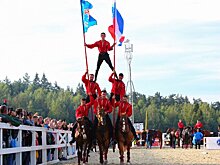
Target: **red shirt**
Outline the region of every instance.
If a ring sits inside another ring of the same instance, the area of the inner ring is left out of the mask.
[[[104,109],[105,112],[110,113],[112,112],[112,106],[109,100],[106,98],[98,97],[100,98],[97,98],[94,102],[94,113],[97,114],[98,109]]]
[[[122,101],[118,101],[120,102],[115,103],[116,108],[118,106],[119,107],[118,110],[118,116],[120,116],[124,113],[126,113],[126,114],[129,118],[132,114],[132,105],[127,102]]]
[[[125,85],[123,81],[119,80],[113,78],[114,73],[112,73],[109,78],[109,82],[113,83],[112,84],[112,88],[111,92],[117,95],[120,95],[120,100],[125,94]]]
[[[80,105],[76,110],[75,115],[76,119],[83,117],[87,117],[88,115],[89,108],[92,106],[93,102],[94,101],[90,102],[84,105]],[[90,99],[92,98],[91,96]]]
[[[87,47],[90,48],[98,47],[99,52],[102,53],[106,53],[106,52],[111,50],[114,48],[111,47],[109,42],[105,40],[104,41],[100,40],[98,41],[93,44],[87,44]]]
[[[203,126],[204,125],[200,122],[197,122],[199,123],[195,123],[197,124],[193,127],[197,129],[198,128],[202,128]]]
[[[178,122],[178,128],[182,129],[183,127],[184,129],[184,124],[182,122]]]
[[[86,74],[82,76],[82,80],[85,85],[87,94],[91,93],[93,96],[93,94],[97,94],[97,92],[100,97],[101,94],[101,90],[98,84],[99,83],[93,82],[95,81],[91,81],[87,79],[86,78]]]

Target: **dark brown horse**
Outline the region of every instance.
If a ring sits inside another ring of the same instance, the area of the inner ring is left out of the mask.
[[[150,129],[149,132],[151,134],[153,142],[154,140],[155,142],[156,137],[159,141],[160,149],[162,149],[162,132],[159,130]]]
[[[181,137],[180,138],[181,131],[178,129],[172,128],[168,128],[166,132],[166,134],[170,136],[170,146],[174,148],[176,147],[176,144],[175,142],[177,141],[177,144],[180,149],[180,145]],[[173,144],[174,142],[175,144]]]
[[[134,138],[133,133],[131,131],[130,124],[129,126],[128,120],[129,120],[127,116],[126,115],[122,115],[120,118],[117,130],[116,137],[117,142],[118,140],[118,145],[120,157],[120,164],[123,164],[124,162],[124,153],[127,149],[127,164],[130,164],[130,149],[132,145],[132,142]]]
[[[100,163],[103,164],[105,159],[105,163],[107,164],[107,158],[108,150],[110,143],[111,136],[110,134],[109,125],[106,114],[105,114],[104,110],[100,110],[97,115],[98,123],[96,130],[96,136],[99,148],[100,156]],[[104,161],[103,159],[104,156]]]
[[[181,136],[182,140],[183,148],[188,149],[188,147],[192,148],[193,133],[193,131],[192,127],[188,126],[186,126],[185,128],[184,126]]]
[[[76,142],[76,146],[78,158],[78,163],[79,165],[82,160],[83,162],[83,164],[88,163],[88,159],[90,150],[92,145],[92,134],[91,125],[90,127],[88,119],[84,118],[82,118],[77,120],[77,129],[75,134]]]

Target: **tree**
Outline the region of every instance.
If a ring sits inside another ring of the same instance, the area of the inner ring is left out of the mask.
[[[49,89],[47,90],[52,89],[51,84],[52,83],[49,83],[47,78],[46,77],[45,73],[43,73],[43,75],[41,79],[41,87],[45,89]]]
[[[38,73],[37,74],[36,72],[35,77],[33,81],[33,84],[34,90],[40,87],[40,81]]]

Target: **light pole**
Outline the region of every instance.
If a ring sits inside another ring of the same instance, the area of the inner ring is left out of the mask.
[[[134,123],[134,117],[133,102],[133,92],[135,91],[133,82],[131,76],[131,63],[133,56],[132,57],[133,48],[133,44],[131,44],[129,39],[128,39],[124,42],[125,44],[125,56],[127,61],[129,73],[128,75],[129,75],[126,88],[126,94],[129,89],[129,101],[132,106],[132,110],[133,112],[131,117],[132,123],[133,125]]]

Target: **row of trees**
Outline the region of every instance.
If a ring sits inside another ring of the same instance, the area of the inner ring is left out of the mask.
[[[7,98],[9,101],[9,106],[16,107],[21,107],[26,109],[31,112],[37,112],[45,117],[47,116],[59,119],[65,119],[69,122],[73,122],[75,119],[75,111],[80,103],[80,99],[86,96],[83,84],[79,84],[75,91],[68,86],[65,90],[56,83],[51,84],[44,73],[40,79],[37,73],[32,81],[27,73],[22,77],[24,78],[12,82],[6,77],[4,81],[0,81],[0,100]],[[180,95],[173,94],[167,97],[164,97],[157,93],[153,96],[144,96],[146,95],[135,92],[134,95],[134,114],[135,122],[144,122],[146,127],[150,128],[159,129],[163,131],[170,127],[177,127],[177,123],[179,119],[182,119],[186,125],[194,125],[197,119],[198,120],[202,121],[206,129],[212,130],[216,130],[217,126],[220,122],[220,102],[215,102],[211,104],[204,102],[200,99],[194,99],[192,104],[187,98]]]

